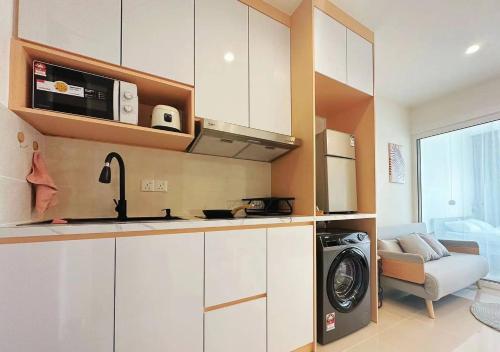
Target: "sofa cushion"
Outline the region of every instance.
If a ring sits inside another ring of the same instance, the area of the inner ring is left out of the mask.
[[[424,268],[426,279],[424,285],[424,289],[432,300],[437,300],[444,296],[462,289],[474,283],[487,275],[489,269],[487,260],[483,257],[478,255],[457,253],[452,252],[450,256],[440,258],[439,260],[431,261],[424,263]]]
[[[392,239],[388,240],[378,240],[378,250],[394,252],[403,253],[403,251],[398,242],[396,239]]]
[[[409,253],[421,255],[425,262],[432,260],[435,260],[440,258],[438,254],[417,234],[411,234],[399,237],[398,238],[399,244],[405,253]]]
[[[449,252],[444,245],[439,242],[433,235],[429,234],[419,234],[420,237],[437,253],[440,258],[445,256],[449,256],[450,254]]]

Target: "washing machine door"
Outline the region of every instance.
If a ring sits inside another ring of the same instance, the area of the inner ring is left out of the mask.
[[[335,259],[329,269],[327,280],[327,292],[328,298],[332,306],[339,312],[347,313],[353,310],[360,302],[364,298],[369,286],[369,269],[368,262],[362,251],[356,248],[347,248],[341,252]]]

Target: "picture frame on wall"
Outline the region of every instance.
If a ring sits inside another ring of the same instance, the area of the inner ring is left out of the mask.
[[[405,177],[406,167],[405,162],[402,151],[403,146],[393,143],[388,143],[389,161],[389,182],[393,183],[404,184],[405,182]]]

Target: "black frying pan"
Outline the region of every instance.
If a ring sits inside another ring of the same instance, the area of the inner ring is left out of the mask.
[[[207,210],[203,210],[204,216],[208,219],[221,219],[234,218],[235,215],[241,210],[246,209],[250,207],[249,205],[244,205],[235,208],[231,210],[223,209]]]

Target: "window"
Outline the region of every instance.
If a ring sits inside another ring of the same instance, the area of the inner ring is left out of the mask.
[[[481,255],[489,259],[490,271],[487,279],[500,282],[500,121],[495,121],[418,140],[419,160],[420,220],[425,222],[430,232],[434,232],[439,239],[473,240],[479,243]]]

